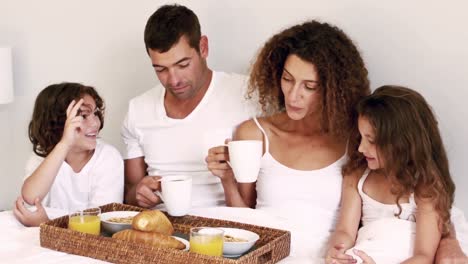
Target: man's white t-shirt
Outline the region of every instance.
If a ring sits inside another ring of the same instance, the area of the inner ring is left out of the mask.
[[[118,150],[112,146],[98,140],[94,154],[80,172],[74,172],[68,163],[64,161],[61,166],[49,191],[42,201],[43,206],[56,209],[59,209],[71,212],[81,209],[95,207],[114,202],[123,203],[124,180],[123,165],[123,160]],[[45,159],[33,153],[29,159],[25,169],[26,175],[25,179],[31,175],[34,171],[42,162]]]
[[[257,99],[246,100],[247,77],[242,75],[219,72],[213,72],[211,83],[199,105],[184,119],[172,119],[167,116],[164,104],[165,88],[160,85],[131,100],[126,118],[123,125],[121,133],[127,149],[124,159],[130,159],[144,156],[145,161],[148,166],[147,171],[149,176],[191,175],[193,179],[192,206],[211,206],[225,204],[224,193],[219,178],[213,176],[207,168],[205,160],[209,148],[216,146],[223,145],[226,138],[232,138],[233,131],[241,122],[254,116],[258,112]]]

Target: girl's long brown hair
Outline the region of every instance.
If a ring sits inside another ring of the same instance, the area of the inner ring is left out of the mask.
[[[450,221],[450,211],[454,198],[455,186],[450,174],[447,156],[438,127],[438,123],[429,105],[423,97],[415,91],[404,87],[394,86],[382,86],[360,102],[357,107],[358,117],[365,117],[375,129],[375,142],[379,155],[384,161],[384,172],[388,175],[393,175],[390,179],[396,183],[396,188],[391,190],[397,195],[396,201],[401,213],[401,207],[398,202],[401,197],[414,192],[415,197],[432,200],[435,208],[439,215],[439,226],[444,236],[448,233]],[[345,170],[350,171],[367,166],[364,156],[357,151],[356,145],[350,150],[355,153],[345,166]]]
[[[257,92],[259,97],[259,101],[265,114],[269,114],[284,110],[285,105],[283,93],[281,89],[281,78],[285,61],[289,55],[293,54],[308,62],[312,63],[317,69],[322,100],[320,107],[324,110],[321,119],[321,127],[324,132],[328,132],[339,137],[348,138],[350,129],[355,123],[355,106],[362,97],[370,93],[368,73],[363,60],[357,48],[350,38],[340,29],[329,24],[316,21],[309,21],[302,24],[296,25],[284,30],[270,38],[260,51],[252,67],[250,75],[249,88],[250,95]]]
[[[66,111],[72,100],[78,100],[85,95],[90,95],[95,101],[97,110],[96,114],[100,120],[101,124],[99,129],[102,130],[104,123],[104,103],[102,99],[93,87],[87,86],[77,83],[62,83],[51,85],[42,90],[39,94],[36,99],[32,116],[29,126],[29,138],[33,145],[33,150],[38,156],[45,157],[49,154],[60,140],[63,134],[64,126],[66,119]]]

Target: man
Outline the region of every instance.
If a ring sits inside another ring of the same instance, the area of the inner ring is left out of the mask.
[[[148,20],[144,34],[146,49],[161,84],[130,101],[127,116],[122,128],[122,136],[127,148],[125,159],[125,199],[127,203],[149,208],[161,202],[159,197],[153,191],[160,189],[159,179],[164,176],[179,174],[193,176],[192,205],[197,206],[212,206],[224,204],[224,192],[218,178],[211,175],[204,160],[209,148],[223,144],[225,139],[232,137],[232,132],[239,123],[249,118],[256,110],[255,104],[249,100],[245,100],[246,77],[239,75],[212,71],[207,65],[208,47],[208,40],[206,36],[201,35],[200,26],[197,16],[188,8],[178,5],[166,5],[159,8]]]

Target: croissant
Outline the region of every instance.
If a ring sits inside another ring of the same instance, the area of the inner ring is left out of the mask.
[[[144,243],[152,245],[152,246],[169,248],[180,249],[180,250],[185,249],[185,245],[181,242],[173,237],[159,233],[138,231],[139,230],[126,229],[113,234],[112,238],[124,240],[132,242]]]
[[[149,210],[147,211],[143,211],[138,214],[133,218],[132,225],[133,229],[148,232],[155,232],[167,235],[171,235],[174,233],[174,229],[170,221],[165,214],[158,210]]]

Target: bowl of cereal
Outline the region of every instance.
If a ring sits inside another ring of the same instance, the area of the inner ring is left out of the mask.
[[[220,229],[224,230],[224,237],[223,256],[228,257],[236,257],[240,256],[252,248],[256,241],[260,238],[258,234],[244,229],[233,228],[229,228],[225,227]]]
[[[107,234],[111,235],[119,231],[126,229],[131,229],[133,217],[140,212],[134,211],[112,211],[110,212],[103,213],[100,215],[102,230]]]

